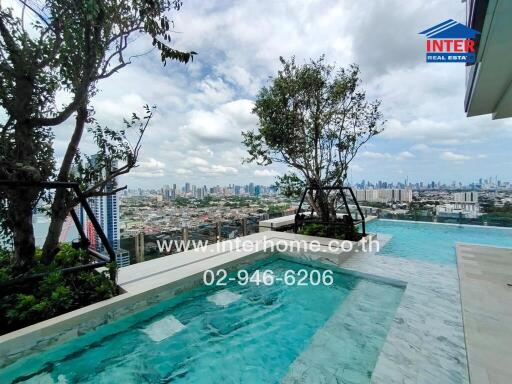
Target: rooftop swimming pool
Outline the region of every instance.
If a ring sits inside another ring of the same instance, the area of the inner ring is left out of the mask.
[[[385,256],[400,257],[440,264],[455,264],[456,260],[455,253],[455,243],[460,242],[507,247],[512,247],[512,229],[492,227],[464,225],[442,224],[378,219],[367,224],[367,232],[379,233],[392,235],[391,240],[380,250],[379,254]]]
[[[253,282],[244,285],[232,280],[222,287],[199,287],[140,312],[117,321],[43,352],[22,359],[0,371],[0,382],[35,383],[263,383],[294,382],[294,375],[302,375],[306,365],[314,366],[316,379],[325,372],[359,383],[369,382],[379,354],[401,299],[404,288],[334,271],[332,285],[288,285],[279,280],[288,271],[322,269],[297,262],[280,255],[276,255],[252,265],[247,270],[272,270],[276,279],[272,286]]]

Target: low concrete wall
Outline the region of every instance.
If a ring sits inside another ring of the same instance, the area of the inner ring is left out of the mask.
[[[295,219],[295,215],[287,215],[289,216],[284,216],[276,218],[265,220],[259,222],[259,231],[261,232],[277,230],[282,227],[293,224]],[[366,223],[371,221],[377,219],[377,216],[367,216],[365,219]],[[339,217],[342,217],[344,215],[339,214]]]
[[[262,232],[275,230],[284,226],[290,225],[294,223],[295,217],[295,215],[287,215],[289,216],[284,216],[276,218],[265,220],[260,221],[259,224],[259,231]]]

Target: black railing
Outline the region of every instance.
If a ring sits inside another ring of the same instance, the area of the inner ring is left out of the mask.
[[[362,237],[366,236],[365,218],[353,191],[351,187],[306,187],[303,193],[295,216],[293,228],[295,234],[299,228],[299,227],[305,223],[305,216],[302,212],[302,206],[309,191],[316,191],[317,193],[321,193],[325,190],[336,190],[340,192],[348,218],[347,222],[343,223],[337,223],[336,221],[330,222],[324,222],[316,221],[314,222],[329,225],[352,225],[354,228],[361,223],[362,229]],[[345,191],[349,191],[350,195],[356,207],[361,218],[360,220],[354,220],[351,213],[345,193]],[[310,217],[313,217],[313,211],[311,211]]]
[[[76,214],[74,208],[69,211],[80,237],[80,242],[77,246],[85,248],[90,255],[99,260],[88,264],[64,268],[59,271],[62,273],[67,273],[93,269],[105,266],[110,262],[115,262],[116,258],[115,253],[109,241],[80,188],[78,183],[72,182],[47,181],[45,182],[32,182],[5,180],[0,180],[0,187],[19,188],[34,187],[42,189],[57,189],[62,188],[71,189],[77,197],[79,202],[86,213],[108,256],[102,254],[93,249],[89,248],[90,242],[85,233],[79,219]],[[50,272],[46,273],[41,273],[10,280],[5,282],[0,283],[0,287],[4,287],[21,284],[25,282],[42,278]],[[115,276],[111,275],[111,279],[115,281]]]

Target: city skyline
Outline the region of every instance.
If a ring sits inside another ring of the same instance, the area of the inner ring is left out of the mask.
[[[386,189],[401,188],[424,189],[477,189],[500,188],[512,189],[512,181],[500,179],[498,176],[490,176],[486,178],[481,177],[467,184],[457,180],[453,180],[447,183],[437,180],[409,181],[407,176],[405,180],[388,181],[380,180],[375,181],[363,179],[357,182],[349,183],[354,189]],[[211,184],[197,185],[186,182],[181,185],[176,183],[161,185],[148,188],[128,188],[127,193],[134,194],[141,193],[142,191],[157,192],[161,192],[163,196],[168,198],[180,196],[185,196],[198,197],[195,192],[198,191],[206,191],[201,197],[208,195],[222,194],[223,190],[227,190],[236,195],[241,194],[258,195],[261,193],[255,193],[259,188],[265,189],[264,193],[275,192],[275,186],[272,184],[267,185],[250,182],[246,184],[239,184],[233,183],[225,184]]]

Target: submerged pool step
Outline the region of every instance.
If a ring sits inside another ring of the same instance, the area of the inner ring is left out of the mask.
[[[320,377],[324,377],[326,382],[341,380],[340,382],[369,383],[373,370],[402,295],[403,289],[389,285],[377,283],[367,280],[361,280],[347,298],[327,321],[324,326],[317,331],[306,348],[290,366],[287,375],[283,378],[282,383],[308,382],[318,382]]]
[[[186,327],[182,323],[173,316],[169,315],[151,324],[142,330],[151,340],[155,342],[159,342],[166,339],[183,330]]]
[[[228,289],[224,289],[215,293],[214,294],[207,297],[207,300],[219,306],[226,306],[231,304],[237,301],[243,297],[239,294],[233,292]]]

